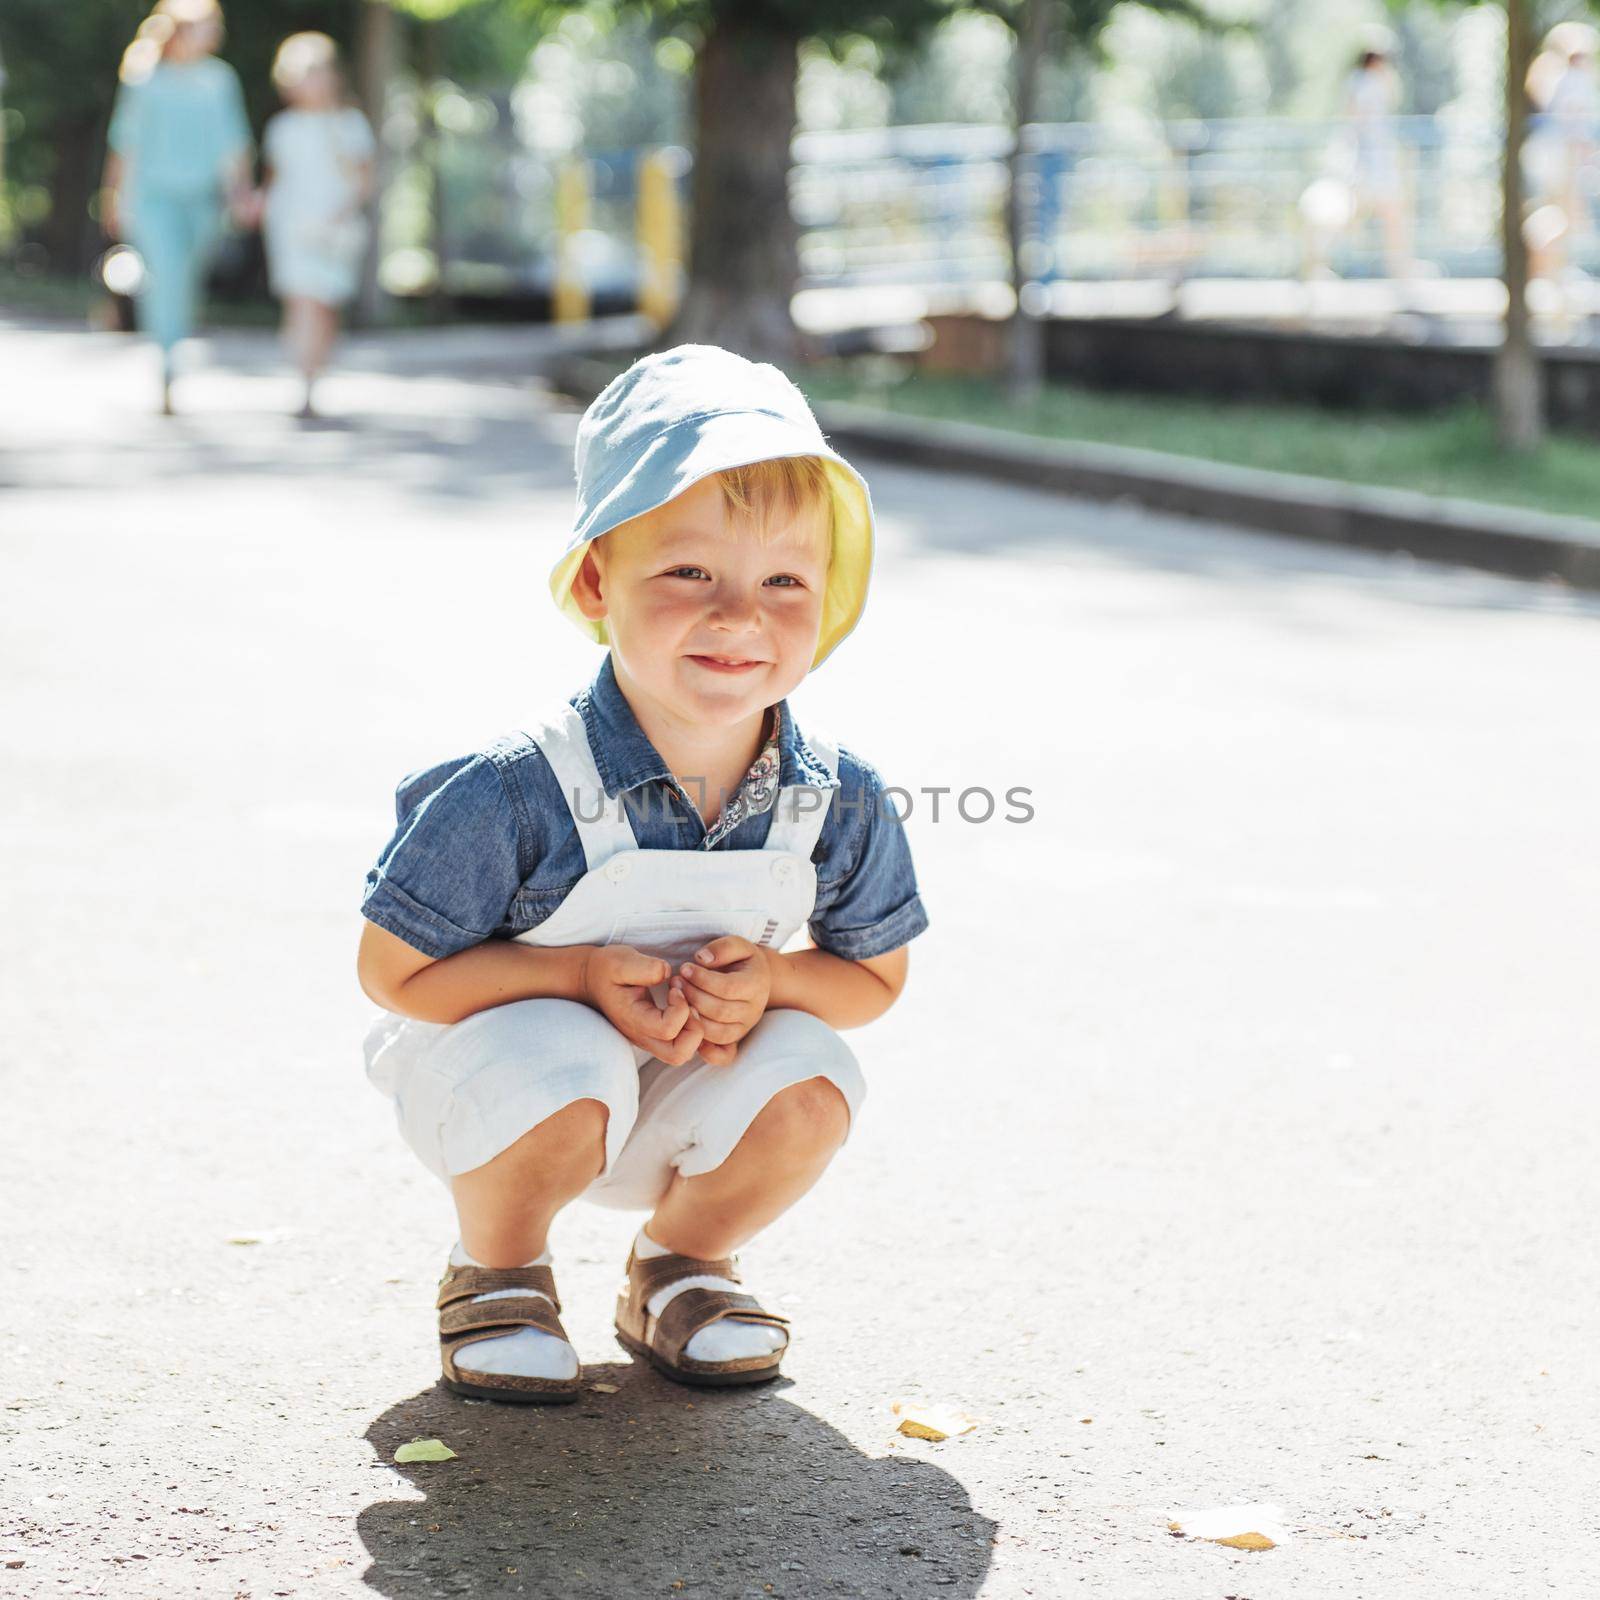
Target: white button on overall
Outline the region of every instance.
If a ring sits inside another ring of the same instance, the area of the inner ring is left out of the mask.
[[[627,876],[631,866],[626,858],[616,857],[607,863],[604,869],[607,875],[612,881],[619,882]]]

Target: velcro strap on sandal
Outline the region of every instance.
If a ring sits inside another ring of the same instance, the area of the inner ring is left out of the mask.
[[[692,1276],[720,1277],[736,1282],[740,1280],[732,1258],[709,1259],[670,1254],[663,1256],[634,1260],[629,1273],[636,1304],[641,1305],[656,1292],[670,1284]]]
[[[467,1332],[491,1328],[504,1328],[510,1330],[529,1325],[564,1340],[567,1336],[554,1306],[539,1296],[527,1295],[477,1302],[456,1303],[440,1311],[439,1330],[442,1340]]]
[[[458,1301],[481,1294],[513,1289],[534,1290],[549,1296],[557,1313],[561,1308],[552,1269],[549,1265],[528,1266],[506,1269],[496,1269],[467,1265],[449,1265],[440,1283],[436,1304],[439,1310]]]
[[[764,1310],[757,1299],[749,1295],[697,1286],[680,1292],[668,1303],[657,1320],[651,1343],[664,1358],[675,1365],[681,1361],[684,1346],[699,1329],[724,1318],[735,1320],[787,1326],[790,1321],[787,1317]]]

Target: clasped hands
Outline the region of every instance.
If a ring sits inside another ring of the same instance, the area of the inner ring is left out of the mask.
[[[632,1043],[671,1065],[683,1065],[698,1052],[709,1065],[731,1065],[739,1042],[765,1013],[771,991],[772,952],[736,935],[724,935],[708,941],[693,959],[674,970],[670,963],[626,945],[597,946],[586,960],[583,983],[585,997]],[[670,978],[667,1008],[662,1009],[648,990]]]

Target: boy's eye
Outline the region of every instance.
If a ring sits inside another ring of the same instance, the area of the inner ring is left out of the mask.
[[[705,569],[690,565],[667,570],[666,576],[679,576],[685,574],[704,574]],[[777,581],[782,586],[802,586],[802,580],[791,574],[777,574],[771,581]]]

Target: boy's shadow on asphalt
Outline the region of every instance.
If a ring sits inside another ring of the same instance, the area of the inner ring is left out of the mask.
[[[987,1572],[996,1523],[974,1512],[963,1485],[939,1467],[905,1456],[868,1458],[832,1428],[787,1399],[788,1378],[745,1389],[694,1390],[626,1362],[584,1365],[585,1383],[616,1383],[620,1392],[556,1407],[467,1402],[437,1384],[383,1412],[366,1435],[384,1465],[412,1438],[441,1438],[459,1454],[456,1460],[398,1466],[425,1499],[371,1503],[360,1514],[357,1528],[373,1560],[363,1579],[376,1593],[401,1599],[441,1594],[615,1597],[644,1593],[744,1597],[839,1595],[915,1599],[935,1588],[952,1596],[977,1595]]]

